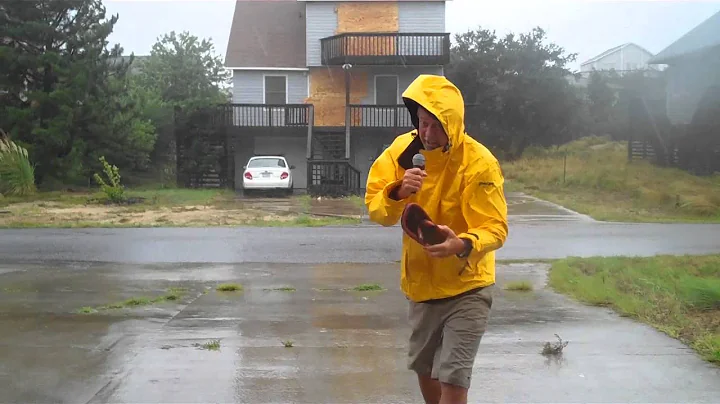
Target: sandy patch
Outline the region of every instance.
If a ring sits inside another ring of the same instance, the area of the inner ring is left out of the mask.
[[[50,202],[33,202],[27,203],[14,204],[4,208],[8,213],[0,214],[0,226],[22,223],[27,225],[38,224],[60,225],[64,224],[89,225],[97,225],[154,226],[210,226],[239,225],[254,221],[290,221],[295,219],[297,215],[285,215],[271,214],[254,209],[221,209],[210,206],[157,207],[149,207],[141,205],[129,206],[107,206],[101,205],[71,206]]]

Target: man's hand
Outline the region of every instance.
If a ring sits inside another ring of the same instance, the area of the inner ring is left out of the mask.
[[[420,190],[422,186],[423,178],[427,176],[427,173],[419,168],[413,168],[405,171],[405,173],[401,184],[394,193],[398,200],[405,199],[409,197],[414,193]]]
[[[459,238],[457,236],[449,227],[442,225],[438,225],[439,230],[446,235],[446,239],[443,243],[434,245],[426,246],[425,249],[429,255],[435,258],[442,258],[461,253],[465,250],[465,242]]]

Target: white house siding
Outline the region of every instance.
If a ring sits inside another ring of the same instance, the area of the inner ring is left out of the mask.
[[[306,2],[306,62],[308,66],[321,66],[321,39],[335,35],[335,31],[337,27],[337,15],[335,11],[336,6],[336,2]]]
[[[248,104],[262,104],[264,99],[264,75],[278,75],[287,77],[287,103],[292,104],[302,104],[308,95],[308,84],[307,71],[262,70],[235,70],[233,73],[233,103]]]
[[[399,31],[402,33],[429,33],[436,32],[441,33],[445,32],[445,2],[399,2]]]

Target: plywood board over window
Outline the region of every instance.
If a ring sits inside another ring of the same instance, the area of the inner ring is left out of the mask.
[[[399,31],[399,8],[397,2],[355,2],[351,3],[342,3],[337,6],[337,19],[338,23],[336,34],[353,32],[358,33],[394,33]],[[345,39],[345,54],[358,56],[371,55],[392,55],[396,53],[395,37],[358,37]]]
[[[314,126],[345,126],[345,80],[344,71],[338,67],[333,68],[318,68],[310,70],[310,92],[306,102],[314,104]],[[351,73],[350,88],[350,104],[360,104],[367,95],[368,89],[368,81],[366,72],[354,69]]]
[[[338,24],[336,33],[355,32],[399,32],[399,8],[397,2],[351,2],[349,3],[340,3],[337,7],[337,18]]]

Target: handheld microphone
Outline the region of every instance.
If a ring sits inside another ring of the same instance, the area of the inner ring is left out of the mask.
[[[419,168],[422,170],[426,169],[425,168],[425,158],[422,154],[418,153],[413,156],[412,161],[414,168]],[[418,191],[416,191],[412,193],[414,194]]]
[[[425,158],[422,154],[418,153],[413,156],[412,161],[414,168],[419,168],[423,170],[425,169]]]

